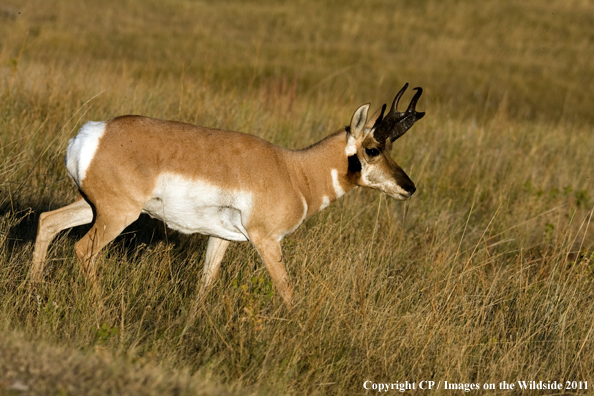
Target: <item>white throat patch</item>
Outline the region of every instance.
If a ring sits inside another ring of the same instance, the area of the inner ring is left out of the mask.
[[[322,200],[322,204],[318,211],[320,211],[324,209],[330,205],[330,201],[328,197],[329,196],[323,196]]]
[[[336,169],[332,169],[331,172],[332,181],[334,190],[336,194],[337,199],[344,195],[344,191],[342,188],[338,179],[338,172]]]
[[[345,149],[345,153],[348,157],[352,155],[355,155],[357,151],[356,140],[350,133],[347,140],[347,144]]]

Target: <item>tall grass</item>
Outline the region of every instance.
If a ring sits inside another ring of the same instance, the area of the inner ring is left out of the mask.
[[[593,7],[589,2],[379,2],[217,2],[212,4],[179,1],[72,2],[34,1],[3,3],[0,11],[0,271],[0,391],[26,386],[31,393],[262,394],[364,394],[363,382],[434,381],[494,383],[521,380],[592,381],[594,309],[594,240],[591,223],[594,203],[592,119]],[[89,227],[76,228],[59,236],[52,244],[44,284],[34,287],[27,280],[39,213],[69,204],[77,194],[62,165],[65,145],[83,122],[134,113],[253,133],[285,147],[303,148],[345,125],[359,104],[372,100],[372,108],[388,101],[406,80],[426,89],[419,107],[428,115],[396,143],[393,156],[417,184],[418,191],[411,201],[397,202],[370,190],[358,189],[312,218],[282,243],[297,299],[296,308],[288,311],[275,291],[256,251],[248,244],[232,244],[225,257],[221,276],[195,318],[190,312],[201,273],[206,237],[181,235],[143,217],[104,250],[100,260],[101,296],[94,296],[79,272],[72,246]]]

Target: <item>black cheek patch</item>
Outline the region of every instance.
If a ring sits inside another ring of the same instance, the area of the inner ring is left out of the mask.
[[[361,163],[357,156],[358,155],[352,155],[348,157],[348,173],[352,175],[353,174],[359,173],[361,170]]]

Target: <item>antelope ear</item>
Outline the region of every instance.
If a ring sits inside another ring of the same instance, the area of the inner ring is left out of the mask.
[[[365,126],[365,129],[371,130],[381,123],[386,106],[386,104],[384,104],[381,108],[376,111],[373,115],[367,122]]]
[[[363,136],[365,130],[365,126],[367,119],[368,111],[370,106],[369,102],[359,107],[355,112],[352,117],[350,127],[350,132],[355,139],[357,139]]]

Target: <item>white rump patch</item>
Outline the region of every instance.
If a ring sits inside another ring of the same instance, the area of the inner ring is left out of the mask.
[[[248,192],[236,190],[227,190],[205,181],[193,180],[180,175],[167,173],[159,176],[151,199],[145,204],[143,211],[152,217],[162,220],[172,229],[188,234],[197,233],[213,236],[232,241],[248,241],[247,232],[244,226],[247,222],[252,206],[252,195]]]
[[[336,194],[336,199],[337,199],[344,195],[344,191],[342,188],[338,179],[338,172],[336,169],[332,169],[331,172],[333,187]]]
[[[86,171],[95,155],[99,142],[105,131],[105,127],[106,123],[102,121],[100,122],[89,121],[82,126],[76,137],[70,139],[67,148],[65,161],[68,173],[80,189],[82,189],[82,183],[86,175]]]

